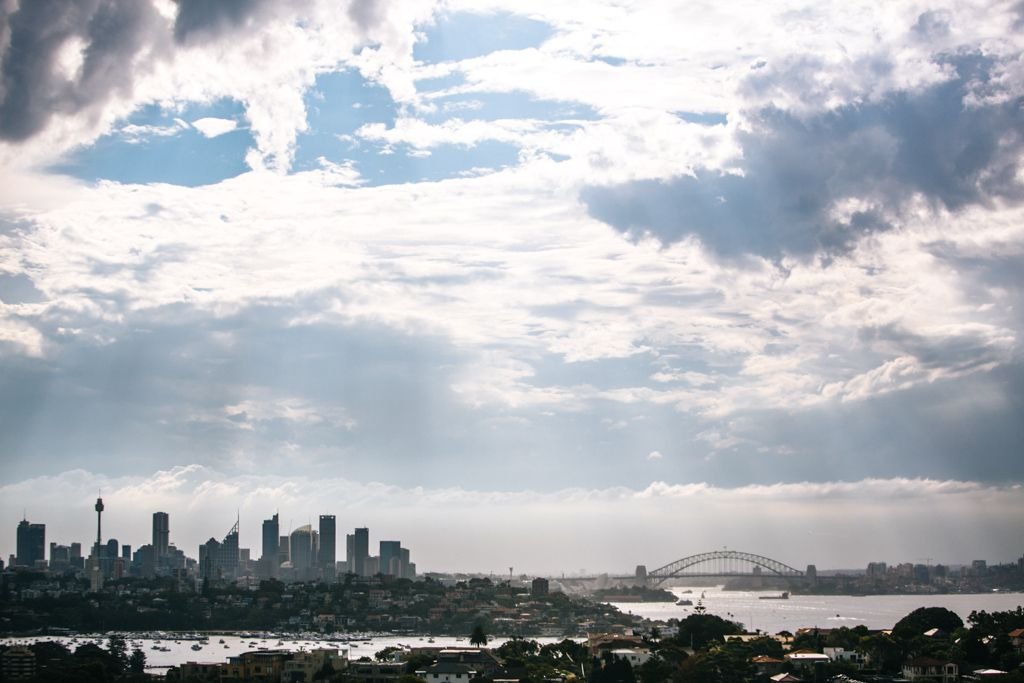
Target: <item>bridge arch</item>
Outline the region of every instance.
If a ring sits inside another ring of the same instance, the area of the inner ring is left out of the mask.
[[[659,584],[671,578],[682,576],[752,576],[753,572],[736,572],[736,565],[740,563],[752,565],[766,570],[772,575],[788,579],[797,579],[804,578],[804,572],[773,559],[760,555],[732,550],[720,550],[688,556],[675,561],[647,573],[647,579]],[[710,565],[711,569],[700,572],[688,571],[700,565]]]

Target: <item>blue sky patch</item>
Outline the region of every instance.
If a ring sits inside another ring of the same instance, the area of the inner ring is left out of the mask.
[[[246,152],[255,144],[252,135],[245,126],[244,109],[240,102],[224,99],[213,103],[191,105],[179,111],[164,109],[154,104],[143,107],[117,126],[115,131],[102,137],[93,144],[74,153],[65,161],[54,166],[52,170],[90,181],[109,180],[124,183],[169,183],[191,187],[210,184],[236,176],[249,170],[245,162]],[[187,123],[207,117],[235,120],[240,126],[234,130],[208,139],[194,128],[177,124],[176,118]],[[167,135],[144,132],[144,127],[158,127],[170,131],[176,126],[180,129]]]
[[[715,125],[725,125],[727,122],[727,115],[724,113],[712,112],[691,112],[681,111],[675,113],[677,117],[687,122],[710,126]]]
[[[435,123],[452,118],[467,120],[532,119],[551,121],[580,119],[587,120],[597,120],[599,116],[596,110],[588,105],[575,102],[536,99],[522,92],[483,92],[461,94],[441,97],[432,101],[439,109],[434,113],[423,116],[425,120]]]
[[[538,46],[554,34],[554,29],[547,23],[512,14],[480,14],[464,12],[440,17],[435,25],[430,27],[424,33],[426,37],[414,46],[414,58],[420,62],[429,63],[456,61],[478,57],[502,50],[520,50]]]

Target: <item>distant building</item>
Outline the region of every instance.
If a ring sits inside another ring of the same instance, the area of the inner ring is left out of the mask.
[[[415,671],[416,675],[430,683],[466,683],[477,676],[477,669],[467,664],[439,661],[428,667]]]
[[[45,560],[45,524],[31,523],[24,519],[17,525],[16,566],[34,567],[36,563]]]
[[[305,525],[294,530],[290,536],[290,557],[292,566],[295,573],[294,578],[299,581],[305,581],[310,579],[314,563],[313,531],[310,525]]]
[[[276,512],[272,518],[263,521],[262,526],[262,548],[261,561],[264,566],[267,577],[277,577],[281,561],[279,557],[280,540],[279,517]]]
[[[645,648],[622,648],[610,650],[613,657],[629,662],[632,667],[635,668],[645,663],[651,658],[651,654],[649,650]]]
[[[549,592],[549,582],[546,578],[538,577],[533,580],[531,586],[531,595],[535,597],[540,597],[547,596]]]
[[[158,560],[167,556],[169,545],[169,514],[164,512],[154,512],[152,518],[152,546],[154,550],[155,556]]]
[[[349,571],[360,576],[374,575],[366,571],[365,563],[369,555],[369,532],[368,528],[356,528],[352,536],[351,545],[349,549],[351,551],[347,558]]]
[[[285,665],[293,658],[293,654],[285,650],[262,650],[247,652],[237,656],[229,657],[226,665],[221,665],[219,672],[221,681],[227,680],[250,681],[281,681]]]
[[[347,658],[335,648],[316,648],[309,651],[302,650],[295,652],[290,660],[284,662],[282,672],[281,681],[293,681],[312,682],[319,673],[325,669],[339,674],[347,668]]]
[[[350,661],[342,679],[346,683],[393,683],[405,674],[406,662],[368,662]]]
[[[333,581],[335,577],[335,567],[337,559],[336,545],[337,539],[335,515],[319,515],[319,543],[317,557],[317,564],[319,568],[321,577],[326,581]]]
[[[34,678],[36,673],[36,656],[28,647],[16,645],[9,648],[0,655],[0,679],[5,681],[26,680]]]
[[[212,537],[205,543],[199,547],[199,569],[200,577],[206,579],[234,578],[238,576],[239,562],[239,524],[236,520],[236,523],[221,542]]]
[[[394,576],[401,576],[401,545],[400,541],[385,541],[383,540],[379,542],[379,573]]]
[[[902,665],[902,676],[909,681],[927,680],[937,683],[954,683],[958,680],[959,674],[958,666],[955,662],[926,657],[918,657],[909,660]]]

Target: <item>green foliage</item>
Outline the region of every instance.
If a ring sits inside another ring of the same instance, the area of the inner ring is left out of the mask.
[[[434,657],[427,654],[422,654],[418,655],[411,655],[406,661],[405,673],[414,675],[417,670],[421,670],[431,665],[434,661]]]
[[[488,641],[488,637],[480,623],[474,626],[470,636],[470,643],[475,646],[482,646],[486,645]]]
[[[146,662],[146,657],[144,652],[139,649],[134,649],[131,654],[128,661],[128,670],[135,674],[140,674],[144,673]]]
[[[540,652],[540,645],[536,641],[524,639],[520,637],[514,637],[501,645],[496,651],[499,657],[506,660],[511,659],[520,661],[525,663],[528,658]]]
[[[753,667],[738,649],[720,648],[713,648],[707,651],[702,652],[684,661],[680,667],[673,675],[672,679],[673,683],[746,683],[753,675]]]
[[[668,680],[674,670],[673,666],[659,656],[653,656],[635,669],[635,673],[639,679],[640,683],[663,683]]]
[[[679,622],[679,629],[674,641],[683,646],[691,646],[698,650],[713,641],[724,641],[724,636],[742,633],[742,625],[711,614],[701,613],[703,614],[691,614]]]
[[[989,613],[985,611],[972,611],[968,618],[971,630],[981,636],[996,636],[1000,634],[1006,634],[1015,629],[1024,627],[1024,607],[1019,606],[1014,610]]]
[[[402,675],[398,678],[396,683],[426,683],[425,679],[412,674],[407,673]]]
[[[393,646],[388,646],[379,651],[375,653],[374,658],[378,661],[385,661],[390,659],[391,655],[395,652],[400,652],[403,650],[401,648]]]
[[[636,683],[636,679],[631,664],[624,659],[615,657],[609,653],[605,653],[604,658],[592,668],[590,683]]]
[[[884,672],[894,672],[898,670],[903,659],[903,651],[899,644],[888,636],[880,633],[862,638],[859,643],[858,650],[869,657],[874,667]]]
[[[963,622],[956,613],[942,607],[923,607],[915,610],[896,623],[893,629],[893,638],[898,641],[908,641],[930,629],[937,628],[950,633],[963,626]]]

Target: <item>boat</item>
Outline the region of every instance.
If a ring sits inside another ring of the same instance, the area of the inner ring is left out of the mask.
[[[784,591],[779,595],[759,596],[759,599],[764,600],[788,600],[790,596],[788,591]]]
[[[681,606],[691,606],[693,605],[693,601],[689,599],[681,599],[676,602],[676,605]]]

